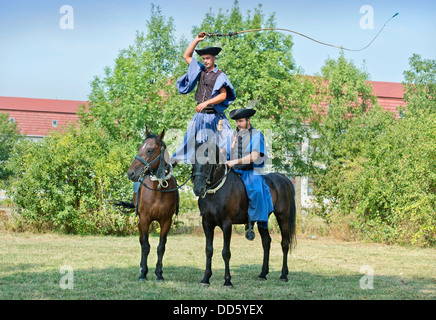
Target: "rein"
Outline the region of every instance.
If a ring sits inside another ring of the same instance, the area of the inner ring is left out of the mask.
[[[226,182],[227,176],[231,170],[230,168],[229,170],[227,165],[225,165],[225,172],[223,176],[212,186],[208,188],[207,187],[205,193],[202,197],[203,199],[206,195],[207,194],[215,194],[224,184]]]
[[[203,198],[208,194],[214,194],[223,186],[226,181],[227,177],[231,170],[231,168],[230,170],[226,164],[225,166],[225,171],[224,175],[215,182],[212,186],[206,187],[206,191],[205,191],[204,195],[200,196]],[[203,177],[207,179],[206,184],[212,183],[210,181],[210,176],[212,172],[212,168],[208,173],[196,172],[195,171],[192,175],[193,177],[198,176],[199,176]]]

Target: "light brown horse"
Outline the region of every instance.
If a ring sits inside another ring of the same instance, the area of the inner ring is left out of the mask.
[[[165,250],[167,235],[171,226],[173,214],[177,214],[178,204],[178,196],[177,183],[175,179],[171,174],[171,167],[165,159],[169,159],[165,144],[162,140],[164,136],[164,131],[157,136],[150,133],[147,128],[146,132],[147,136],[143,144],[139,147],[138,154],[131,164],[127,172],[128,178],[136,183],[136,188],[133,199],[139,219],[138,227],[140,236],[141,252],[140,274],[139,281],[145,281],[148,272],[147,259],[150,251],[149,236],[149,228],[152,221],[158,221],[160,228],[160,238],[157,250],[158,260],[157,260],[155,273],[157,277],[157,281],[163,281],[162,272],[162,261]]]

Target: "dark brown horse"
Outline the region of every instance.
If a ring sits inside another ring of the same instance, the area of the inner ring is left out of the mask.
[[[147,130],[146,132],[147,136],[143,144],[139,147],[138,154],[133,161],[127,172],[128,178],[136,183],[136,188],[133,199],[139,218],[139,222],[138,227],[140,236],[141,252],[140,274],[139,281],[144,281],[148,272],[147,261],[148,255],[150,251],[149,236],[149,227],[152,221],[157,221],[160,225],[160,238],[157,250],[158,260],[157,260],[155,273],[157,277],[157,281],[163,281],[162,272],[162,261],[165,250],[167,235],[171,226],[173,214],[177,212],[178,204],[178,197],[177,184],[175,179],[171,174],[171,166],[164,160],[169,158],[165,144],[162,140],[164,136],[164,131],[157,136],[152,134]]]
[[[204,277],[201,283],[209,286],[209,280],[212,274],[212,264],[214,229],[217,225],[223,230],[224,242],[222,254],[225,264],[225,281],[224,286],[232,286],[229,267],[230,255],[230,244],[233,224],[248,224],[248,199],[244,184],[238,174],[234,170],[229,170],[225,164],[219,164],[219,150],[212,148],[201,149],[201,155],[208,160],[198,161],[199,143],[195,148],[197,153],[193,170],[194,193],[199,196],[198,203],[202,218],[203,229],[206,237],[206,267]],[[295,240],[296,230],[295,225],[296,219],[295,192],[292,182],[282,174],[271,173],[264,176],[266,182],[270,189],[276,218],[280,228],[282,238],[281,243],[283,254],[283,262],[280,279],[284,281],[288,281],[287,255]],[[269,270],[269,258],[271,238],[267,229],[258,228],[262,241],[264,254],[262,270],[258,278],[265,280]]]

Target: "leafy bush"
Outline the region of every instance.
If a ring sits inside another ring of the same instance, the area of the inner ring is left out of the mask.
[[[356,208],[357,213],[368,222],[372,222],[376,226],[386,225],[384,233],[377,236],[384,240],[389,239],[403,243],[415,243],[421,245],[436,245],[436,146],[434,138],[436,134],[436,115],[432,113],[429,117],[400,120],[398,124],[377,139],[377,145],[369,156],[369,161],[364,165],[364,169],[355,183],[362,186],[361,190],[356,190],[363,201]]]
[[[318,129],[320,137],[315,144],[319,151],[312,158],[324,164],[325,168],[314,168],[316,186],[314,192],[319,205],[317,213],[329,223],[341,220],[340,216],[349,218],[349,227],[358,233],[359,237],[379,242],[409,244],[421,246],[432,246],[436,244],[436,145],[434,137],[436,136],[436,118],[434,97],[436,78],[435,61],[421,61],[419,56],[415,55],[411,58],[411,70],[405,73],[407,81],[405,99],[408,103],[402,119],[396,119],[376,105],[367,110],[363,93],[349,91],[348,88],[358,88],[366,79],[341,56],[336,64],[329,60],[323,70],[330,81],[328,93],[332,96],[330,108]]]
[[[422,246],[431,246],[436,244],[436,145],[434,141],[436,134],[435,122],[436,118],[434,113],[426,118],[402,119],[373,141],[367,143],[368,147],[363,156],[347,161],[344,165],[332,167],[324,178],[323,189],[318,189],[318,195],[324,198],[331,197],[330,204],[340,209],[343,214],[356,214],[358,219],[354,227],[372,240],[393,243],[412,244]]]
[[[9,159],[11,151],[14,145],[20,138],[20,133],[17,126],[16,122],[9,123],[9,113],[0,112],[0,189],[4,186],[11,173],[7,168],[6,165]]]
[[[22,141],[17,144],[9,166],[15,173],[15,178],[9,191],[15,202],[22,210],[22,216],[30,223],[49,225],[69,233],[85,234],[94,233],[113,234],[130,232],[130,221],[119,213],[115,212],[110,203],[110,200],[132,198],[132,186],[125,174],[135,152],[127,142],[119,143],[109,140],[107,133],[91,125],[87,127],[79,127],[71,126],[62,132],[54,133],[40,142]]]

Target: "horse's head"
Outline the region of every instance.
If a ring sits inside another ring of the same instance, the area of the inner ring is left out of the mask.
[[[208,185],[214,181],[214,173],[219,163],[219,149],[215,143],[205,142],[204,144],[196,143],[195,150],[195,162],[192,169],[192,181],[194,185],[193,189],[195,196],[203,196],[205,193]]]
[[[139,148],[137,155],[131,164],[127,172],[128,178],[133,181],[138,181],[141,175],[146,173],[155,171],[158,168],[160,161],[164,161],[164,159],[160,159],[162,154],[162,148],[165,148],[165,144],[162,140],[164,136],[164,129],[158,136],[151,134],[146,128],[146,138],[143,143]]]

